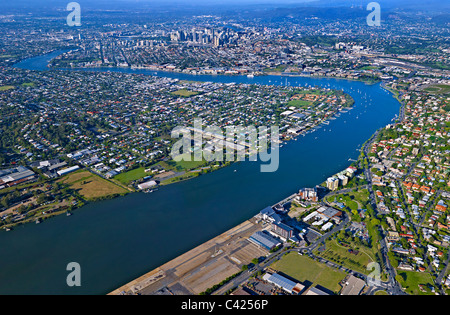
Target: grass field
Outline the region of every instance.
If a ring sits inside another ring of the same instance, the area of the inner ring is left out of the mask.
[[[360,246],[358,250],[360,252],[357,254],[349,253],[348,250],[353,247],[345,247],[337,243],[336,240],[326,241],[326,248],[324,252],[316,254],[328,260],[335,262],[348,268],[365,274],[369,274],[372,270],[367,270],[367,267],[370,262],[376,261],[374,255],[369,248],[364,247]]]
[[[313,103],[309,101],[299,100],[291,100],[288,104],[288,106],[291,106],[299,108],[307,108],[311,106],[312,106]]]
[[[380,69],[380,67],[372,66],[365,66],[363,67],[362,67],[358,70],[376,70]]]
[[[303,283],[307,282],[312,283],[311,286],[319,285],[336,293],[340,292],[341,286],[338,284],[347,276],[344,272],[333,269],[323,264],[317,262],[306,256],[303,256],[296,253],[289,253],[280,260],[271,265],[271,268],[284,273],[289,276]]]
[[[145,167],[141,167],[130,171],[119,174],[114,177],[114,179],[122,183],[123,184],[127,185],[132,181],[133,181],[149,176],[151,176],[151,173],[147,173],[145,172],[146,168]]]
[[[171,93],[178,96],[186,97],[189,97],[194,96],[199,94],[198,92],[190,91],[186,89],[182,89]]]
[[[112,183],[98,176],[87,171],[80,171],[66,176],[59,180],[60,183],[68,184],[71,188],[75,190],[82,196],[86,199],[89,200],[97,198],[103,198],[118,194],[124,194],[129,192],[123,188]]]
[[[207,162],[203,161],[179,161],[181,162],[176,162],[176,169],[180,171],[183,171],[192,170],[204,165]]]
[[[424,87],[424,91],[435,94],[449,94],[450,92],[450,85],[433,85],[425,88]]]
[[[198,161],[194,161],[194,156],[190,154],[186,154],[179,157],[181,159],[183,158],[187,161],[181,161],[175,162],[177,161],[172,160],[165,162],[160,163],[160,165],[167,169],[169,169],[177,171],[187,171],[195,169],[202,166],[206,164],[206,160]]]
[[[188,171],[196,169],[206,164],[206,160],[200,161],[184,161],[176,162],[172,160],[167,161],[161,161],[153,166],[159,165],[167,171],[171,171],[178,172]],[[129,185],[133,181],[141,179],[148,176],[152,176],[152,173],[146,173],[145,170],[152,167],[142,167],[133,170],[116,175],[113,179],[125,185]],[[178,178],[165,181],[164,180],[164,184],[166,184],[177,181]],[[182,178],[194,177],[195,176],[181,175]]]
[[[160,183],[161,186],[167,185],[178,182],[186,180],[199,176],[199,174],[197,173],[190,173],[190,172],[182,175],[165,180]]]
[[[10,90],[16,88],[13,86],[5,85],[7,86],[0,86],[0,91],[5,91]]]
[[[432,294],[435,295],[431,291],[426,285],[433,285],[433,280],[430,274],[426,272],[400,271],[397,272],[402,278],[404,280],[400,280],[400,285],[407,290],[405,290],[408,294],[415,295],[428,295]],[[420,291],[418,284],[425,285],[425,292]]]
[[[356,201],[367,202],[369,201],[369,193],[367,189],[362,189],[364,190],[359,190],[348,193],[349,196],[354,196]]]
[[[273,68],[267,68],[262,71],[266,72],[283,72],[285,69],[286,71],[287,65],[280,65],[280,66]]]
[[[336,199],[337,202],[341,202],[343,203],[352,210],[357,210],[363,204],[368,202],[369,198],[369,193],[367,189],[363,189],[363,190],[354,191],[352,192],[340,195],[332,196],[328,198],[327,199],[328,202],[332,203]]]

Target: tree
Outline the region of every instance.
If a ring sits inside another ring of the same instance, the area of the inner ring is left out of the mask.
[[[371,225],[374,227],[379,226],[381,223],[379,219],[373,218],[371,221]]]
[[[404,280],[404,278],[399,274],[395,276],[395,278],[398,283],[402,283]]]
[[[338,234],[338,239],[340,240],[344,240],[346,238],[346,234],[344,230],[341,230]]]
[[[38,204],[42,204],[46,202],[47,200],[48,202],[48,198],[45,194],[41,194],[37,199],[37,202]]]
[[[388,256],[390,261],[393,268],[397,268],[398,266],[398,261],[394,254],[392,252],[388,252]]]
[[[2,197],[1,204],[2,206],[6,208],[10,207],[9,206],[9,202],[7,198],[5,196],[3,199]]]

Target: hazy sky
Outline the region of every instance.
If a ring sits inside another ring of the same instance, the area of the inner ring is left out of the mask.
[[[331,6],[345,6],[358,5],[367,6],[368,3],[373,1],[378,2],[383,8],[391,8],[395,7],[405,9],[418,7],[426,9],[450,8],[450,0],[16,0],[10,1],[4,0],[0,0],[2,3],[0,7],[7,7],[11,8],[16,7],[38,7],[65,6],[72,1],[78,2],[83,6],[103,8],[113,7],[128,8],[133,8],[157,6],[157,7],[176,6],[178,7],[183,5],[191,7],[198,5],[206,6],[219,5],[237,6],[240,5],[253,5],[262,4],[266,5],[271,4],[275,6],[277,5],[320,6],[324,7]]]

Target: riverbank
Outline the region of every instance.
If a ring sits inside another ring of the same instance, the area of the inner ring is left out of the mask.
[[[243,265],[250,264],[253,258],[268,254],[268,252],[245,240],[252,235],[252,234],[263,229],[262,225],[257,223],[254,219],[250,219],[183,254],[153,270],[107,294],[109,295],[154,294],[159,291],[171,294],[198,294],[215,285],[224,279],[240,271]]]
[[[221,241],[225,236],[230,237],[237,237],[235,231],[241,231],[243,227],[253,222],[250,220],[239,225],[225,233],[216,237],[181,255],[167,263],[136,279],[122,286],[107,295],[151,294],[155,294],[158,291],[171,295],[182,294],[198,294],[212,285],[219,283],[223,280],[239,271],[239,269],[232,270],[226,274],[214,273],[214,277],[209,277],[207,282],[203,283],[202,290],[189,290],[174,292],[166,287],[171,285],[175,287],[183,282],[182,278],[200,271],[206,265],[211,264],[210,260],[203,260],[181,274],[177,277],[173,277],[168,281],[162,281],[167,277],[167,273],[170,269],[172,273],[175,266],[182,266],[194,260],[204,254],[209,250],[211,255],[211,249],[214,248],[211,257],[215,258],[215,253],[217,253],[217,245],[222,246],[225,244]],[[395,94],[395,90],[387,89],[400,102],[399,98]],[[285,199],[277,204],[282,204],[287,200]],[[259,231],[264,230],[261,225]],[[219,266],[213,266],[212,269],[216,268]],[[246,237],[252,235],[247,233]],[[252,261],[250,257],[248,262]],[[256,231],[252,230],[253,234]],[[294,198],[292,196],[287,198]]]
[[[306,89],[300,88],[294,88],[295,97],[288,98],[284,104],[279,106],[287,113],[291,113],[297,112],[304,117],[307,115],[308,119],[312,117],[308,122],[304,121],[297,124],[297,121],[289,122],[292,126],[296,126],[294,131],[285,130],[278,141],[281,148],[290,141],[297,141],[299,137],[315,131],[322,125],[329,125],[332,119],[335,119],[338,115],[351,109],[355,101],[350,95],[339,90],[320,88]],[[141,191],[139,185],[152,178],[158,186],[152,186],[152,190],[148,189],[141,190],[147,192],[154,192],[153,188],[181,182],[195,178],[202,174],[211,173],[235,163],[209,163],[205,162],[195,163],[188,162],[176,163],[166,159],[169,157],[164,157],[164,159],[157,163],[146,167],[142,166],[135,169],[125,170],[113,177],[107,177],[103,174],[94,168],[86,166],[83,170],[88,170],[94,173],[105,181],[111,182],[127,190],[127,193]],[[76,191],[81,190],[85,196],[82,201],[81,205],[85,205],[88,200],[92,202],[105,199],[102,194],[97,194],[97,190],[102,190],[104,185],[85,184],[90,185],[87,189],[82,186],[73,187]],[[61,188],[56,188],[47,196],[51,199],[60,194]],[[46,179],[45,183],[51,185],[60,181],[59,177],[56,179]],[[10,229],[18,224],[32,221],[28,220],[9,225],[5,227]],[[306,107],[309,112],[316,111],[314,115],[311,115],[302,113]],[[45,219],[48,217],[40,216],[33,216],[33,220]],[[156,176],[149,176],[151,168],[154,175],[153,171],[158,171]],[[72,211],[80,207],[72,205],[70,210]],[[110,197],[111,194],[107,194],[108,199],[113,199],[116,195]],[[334,105],[323,107],[328,102]],[[280,113],[278,117],[282,117],[284,113]],[[321,107],[322,107],[322,113],[318,114]],[[298,99],[307,99],[307,101],[303,100],[298,101]],[[289,107],[292,111],[286,111]],[[16,187],[17,191],[22,187]],[[69,178],[74,175],[68,175]],[[120,193],[116,196],[124,194]]]
[[[349,81],[362,82],[368,85],[374,85],[379,83],[383,81],[381,79],[373,80],[369,80],[350,78],[346,77],[328,76],[307,75],[297,74],[293,74],[278,72],[267,72],[267,74],[265,75],[278,76],[285,77],[300,78],[327,79],[344,80]]]
[[[204,76],[225,77],[231,78],[236,77],[244,77],[249,79],[253,79],[259,77],[274,76],[296,78],[327,79],[343,80],[350,81],[361,82],[370,85],[374,85],[383,81],[378,78],[371,80],[358,78],[337,76],[327,76],[325,75],[321,76],[315,75],[295,74],[280,72],[263,72],[249,74],[247,73],[192,73],[167,69],[150,68],[140,67],[117,67],[109,66],[107,67],[93,67],[53,68],[48,68],[54,70],[79,71],[111,71],[117,69],[128,70],[132,72],[146,71],[159,73],[176,74],[200,77]]]
[[[238,163],[188,181],[166,186],[151,194],[133,193],[123,197],[89,204],[77,210],[76,214],[70,217],[58,216],[43,224],[28,224],[19,228],[13,233],[0,233],[3,257],[0,261],[0,294],[107,294],[124,284],[158,267],[205,242],[253,217],[258,211],[296,192],[302,187],[313,187],[330,176],[349,166],[349,159],[357,159],[362,144],[378,129],[389,124],[401,106],[392,96],[378,85],[371,85],[345,80],[302,78],[256,77],[251,79],[246,77],[204,76],[201,80],[225,83],[284,85],[286,80],[290,86],[316,86],[344,91],[355,99],[353,110],[341,114],[339,118],[331,121],[329,125],[318,128],[314,134],[307,134],[296,141],[289,141],[280,151],[280,167],[276,173],[261,173],[259,163]],[[70,288],[65,284],[67,263],[76,261],[81,264],[83,284],[80,288]],[[159,74],[182,80],[199,80],[199,76]],[[40,66],[35,59],[33,65]]]
[[[41,177],[41,179],[30,184],[25,184],[22,188],[21,186],[8,188],[8,193],[14,193],[18,191],[43,191],[48,197],[54,199],[39,205],[33,205],[37,200],[33,197],[24,201],[20,204],[14,205],[0,213],[0,216],[9,212],[13,213],[17,211],[21,214],[21,220],[17,219],[11,223],[1,226],[1,229],[8,232],[13,231],[16,227],[34,222],[37,223],[42,223],[47,220],[63,214],[71,215],[74,211],[87,205],[125,196],[134,191],[116,182],[103,178],[87,169],[81,169],[58,179],[49,179],[41,180],[46,177]],[[27,205],[35,206],[30,210],[24,210]],[[48,187],[57,187],[50,190]]]

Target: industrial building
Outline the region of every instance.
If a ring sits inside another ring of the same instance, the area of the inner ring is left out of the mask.
[[[300,283],[297,283],[282,276],[282,275],[275,273],[273,274],[267,273],[263,276],[263,280],[264,280],[278,287],[291,294],[295,294],[298,295],[306,287]]]
[[[311,224],[315,226],[320,226],[326,223],[330,220],[332,220],[336,223],[339,224],[341,220],[342,212],[330,207],[323,206],[318,209],[319,210],[314,211],[308,215],[302,221],[307,222],[311,220],[315,221]]]
[[[333,225],[333,223],[329,222],[327,223],[326,223],[322,226],[321,230],[324,231],[326,231],[330,229]]]
[[[311,287],[304,295],[316,296],[319,295],[331,295],[329,294],[328,293],[323,291],[324,290],[321,290],[316,287]]]
[[[277,222],[281,222],[281,218],[272,207],[268,207],[260,211],[260,215],[261,217],[264,221]]]
[[[0,189],[8,187],[11,187],[35,178],[35,173],[32,171],[22,166],[18,167],[0,171]]]
[[[281,237],[286,240],[287,240],[294,236],[293,235],[294,229],[291,227],[281,222],[273,222],[271,226],[271,231],[276,234],[276,235]]]
[[[157,185],[157,182],[155,181],[149,181],[138,185],[138,188],[141,190],[143,190],[151,188]]]
[[[270,250],[277,247],[277,246],[281,245],[281,242],[277,239],[266,232],[264,231],[258,231],[253,234],[249,239],[251,242],[260,247],[262,247],[268,250]]]
[[[79,169],[81,167],[77,166],[72,166],[74,167],[67,168],[59,171],[56,173],[60,176],[63,176],[73,172]]]
[[[332,219],[337,223],[341,222],[340,221],[340,217],[342,216],[342,212],[330,207],[322,206],[317,211],[317,212],[330,219]]]
[[[364,288],[366,284],[364,280],[354,277],[356,276],[350,275],[346,280],[343,285],[343,288],[341,292],[341,295],[359,295],[362,291]]]

